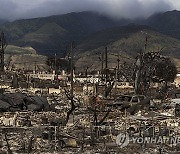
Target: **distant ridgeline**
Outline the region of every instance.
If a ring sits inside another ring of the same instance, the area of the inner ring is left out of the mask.
[[[108,57],[110,62],[109,67],[114,67],[118,57],[110,55],[110,53],[120,54],[127,57],[125,58],[120,57],[121,62],[129,60],[126,59],[135,57],[137,53],[144,49],[146,35],[148,39],[147,46],[148,50],[156,51],[163,48],[163,54],[176,58],[177,65],[179,64],[180,52],[180,12],[178,11],[170,11],[168,12],[156,14],[145,20],[130,20],[124,19],[116,20],[96,13],[88,12],[71,13],[67,14],[40,18],[19,20],[12,22],[5,23],[0,20],[0,24],[3,23],[0,27],[5,33],[6,38],[9,44],[16,45],[9,47],[6,52],[9,53],[14,53],[14,55],[24,53],[24,55],[31,53],[31,55],[38,55],[33,52],[33,48],[39,54],[48,55],[52,55],[56,54],[64,58],[69,52],[69,46],[70,42],[75,41],[76,43],[75,53],[77,62],[76,66],[79,67],[79,66],[83,67],[91,65],[92,62],[97,65],[92,67],[99,67],[99,55],[104,51],[104,47],[108,46]],[[15,47],[16,46],[22,46],[20,47],[28,46],[32,47],[31,49]],[[86,64],[85,64],[81,61],[86,61]],[[141,25],[147,25],[145,26],[139,26]],[[136,24],[129,24],[134,23]]]

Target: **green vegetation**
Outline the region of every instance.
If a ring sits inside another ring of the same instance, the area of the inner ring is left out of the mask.
[[[31,46],[37,50],[38,52],[48,54],[48,53],[63,52],[66,50],[66,45],[70,43],[70,42],[74,40],[78,43],[82,40],[88,35],[94,32],[121,24],[118,22],[116,22],[109,18],[99,15],[95,13],[87,12],[81,12],[79,13],[71,13],[63,15],[53,16],[48,17],[31,19],[23,20],[18,20],[11,23],[4,24],[4,25],[0,27],[5,33],[5,34],[7,38],[8,42],[21,46],[28,45],[26,46]],[[45,49],[47,50],[42,50]]]
[[[4,30],[8,44],[12,44],[16,46],[29,46],[36,50],[39,54],[50,55],[54,55],[54,52],[64,57],[67,53],[67,46],[71,41],[75,41],[77,46],[76,55],[77,53],[76,59],[78,60],[77,64],[83,68],[92,64],[96,68],[101,67],[99,57],[105,46],[108,46],[108,53],[113,53],[122,55],[128,57],[126,58],[121,58],[121,63],[133,60],[128,58],[134,58],[137,54],[139,52],[144,49],[145,39],[147,32],[148,39],[147,50],[155,51],[163,48],[163,54],[176,58],[179,64],[178,60],[180,57],[180,41],[177,39],[180,39],[180,11],[169,11],[171,12],[162,13],[154,15],[146,20],[136,21],[121,19],[123,20],[114,20],[96,13],[89,12],[69,13],[69,14],[53,16],[41,18],[27,19],[6,23],[0,26],[0,30]],[[8,47],[6,52],[17,54],[25,52],[29,52],[24,48],[13,47]],[[117,56],[108,55],[109,61],[109,67],[116,67],[117,63]],[[138,23],[148,26],[140,26],[133,24],[127,25],[130,23]]]
[[[180,11],[178,11],[174,10],[176,11],[171,11],[163,13],[156,14],[149,18],[145,23],[150,26],[154,28],[160,32],[165,34],[169,35],[178,39],[180,39]]]
[[[128,33],[132,33],[134,29],[127,31],[128,27],[120,28],[114,28],[119,26],[126,25],[130,23],[135,23],[144,24],[153,28],[162,33],[175,37],[179,39],[180,37],[180,12],[176,11],[172,11],[164,13],[157,14],[149,18],[150,19],[140,21],[123,19],[119,20],[112,19],[95,13],[89,12],[69,13],[69,14],[53,16],[40,18],[28,19],[19,20],[9,23],[3,24],[0,29],[4,31],[8,42],[11,44],[14,44],[18,46],[30,46],[37,50],[38,54],[39,53],[50,55],[53,53],[58,53],[63,56],[66,51],[66,47],[71,41],[75,41],[78,45],[87,38],[87,35],[90,42],[86,41],[86,48],[90,49],[101,45],[108,44],[125,36],[128,37]],[[95,36],[100,37],[93,41],[90,37],[94,37]],[[108,33],[104,33],[102,30],[113,27],[113,28],[106,31],[104,31]],[[101,35],[92,34],[97,32],[97,34],[101,33]],[[136,46],[142,46],[137,44]]]
[[[128,62],[133,62],[132,59],[133,59],[137,56],[139,52],[144,50],[146,35],[148,39],[147,46],[147,51],[157,51],[163,49],[162,54],[176,58],[180,58],[180,53],[178,52],[180,49],[180,40],[175,39],[157,32],[152,30],[151,28],[144,26],[132,25],[128,25],[130,26],[126,26],[112,29],[105,30],[94,34],[89,37],[80,44],[77,48],[78,49],[77,67],[84,67],[82,62],[80,61],[87,61],[86,66],[88,62],[90,66],[92,63],[96,68],[96,62],[100,70],[100,66],[101,68],[99,57],[101,57],[101,53],[104,52],[106,45],[108,48],[108,57],[109,67],[117,67],[117,56],[119,52],[120,56],[120,59],[121,63]],[[113,52],[116,55],[112,55]]]

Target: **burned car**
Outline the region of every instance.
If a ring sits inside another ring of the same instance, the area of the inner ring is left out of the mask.
[[[110,102],[106,105],[109,107],[114,108],[118,108],[122,111],[126,110],[128,112],[131,114],[133,114],[137,112],[141,107],[146,106],[150,104],[150,98],[149,100],[146,96],[142,95],[123,95],[119,96],[114,102]]]

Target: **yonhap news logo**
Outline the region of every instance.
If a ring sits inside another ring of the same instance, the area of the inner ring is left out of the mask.
[[[130,139],[128,134],[126,132],[125,134],[121,133],[116,137],[116,144],[120,146],[120,148],[126,147],[129,143]]]
[[[129,143],[138,144],[168,144],[169,146],[174,145],[180,144],[180,136],[170,136],[166,137],[164,136],[148,137],[129,137],[128,133],[120,133],[116,138],[116,144],[122,148],[123,148],[129,145]]]

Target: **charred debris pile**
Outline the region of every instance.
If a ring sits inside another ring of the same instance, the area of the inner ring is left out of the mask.
[[[168,58],[160,55],[160,52],[143,52],[138,55],[132,69],[130,67],[124,67],[120,69],[118,60],[118,70],[110,75],[107,63],[107,47],[105,48],[106,54],[105,59],[106,63],[98,77],[97,83],[88,81],[87,70],[84,84],[75,79],[82,79],[74,76],[74,70],[73,51],[74,47],[72,42],[71,47],[71,57],[69,61],[71,68],[66,80],[60,81],[57,78],[53,80],[30,79],[28,75],[22,75],[22,72],[18,72],[4,71],[4,64],[1,59],[1,83],[6,83],[7,88],[1,91],[0,98],[0,153],[94,153],[148,153],[179,152],[179,144],[168,145],[163,143],[161,144],[130,143],[124,147],[119,146],[115,141],[119,133],[128,134],[129,138],[138,137],[161,137],[166,138],[180,135],[179,124],[180,109],[179,105],[178,91],[171,83],[174,79],[177,73],[174,63]],[[1,45],[2,56],[7,44],[1,36],[2,47]],[[118,84],[127,83],[132,86],[126,87]],[[121,79],[127,79],[122,83]],[[157,86],[151,85],[155,82]],[[51,93],[50,88],[55,91]],[[176,97],[174,100],[172,94]]]
[[[67,152],[76,153],[103,153],[107,152],[112,153],[124,153],[143,152],[156,153],[156,151],[178,151],[178,145],[171,146],[154,144],[150,145],[140,144],[134,144],[130,143],[127,147],[121,148],[116,144],[116,138],[119,133],[127,133],[131,136],[151,136],[155,137],[160,135],[164,137],[174,136],[174,134],[179,135],[180,132],[178,128],[179,124],[178,110],[174,107],[177,105],[172,104],[170,100],[153,100],[144,95],[127,94],[123,94],[112,88],[111,97],[108,92],[103,91],[101,96],[100,94],[96,96],[91,93],[92,92],[84,94],[83,92],[73,91],[73,101],[71,97],[70,89],[66,88],[65,90],[63,87],[59,94],[48,94],[45,98],[36,94],[32,95],[18,92],[14,93],[4,92],[1,96],[1,107],[2,109],[0,115],[0,132],[1,138],[0,142],[1,152],[18,153],[50,153],[54,152],[69,153]],[[105,87],[105,90],[110,88]],[[107,97],[104,96],[108,93]]]

